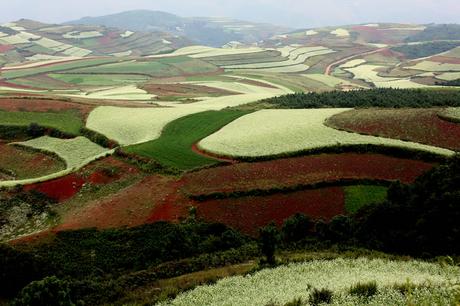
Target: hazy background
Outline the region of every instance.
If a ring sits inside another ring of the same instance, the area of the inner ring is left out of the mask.
[[[460,23],[460,0],[0,0],[0,22],[12,21],[22,18],[27,18],[45,22],[55,23],[77,19],[86,16],[99,16],[127,10],[140,9],[158,10],[170,12],[183,16],[215,16],[236,18],[251,21],[266,22],[298,28],[305,27],[373,22],[431,23]]]

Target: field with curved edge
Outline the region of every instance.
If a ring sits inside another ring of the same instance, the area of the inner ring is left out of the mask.
[[[54,153],[61,157],[66,162],[67,168],[75,168],[84,165],[87,160],[107,152],[109,151],[90,141],[84,137],[79,137],[72,139],[61,139],[44,136],[42,137],[24,142],[16,143],[17,144],[23,146]]]
[[[421,161],[391,157],[377,154],[342,153],[344,154],[325,154],[299,157],[252,163],[242,163],[221,167],[202,170],[185,174],[182,179],[183,185],[182,189],[185,193],[197,196],[218,193],[245,192],[253,190],[269,190],[275,188],[283,188],[302,185],[309,186],[325,182],[337,182],[343,180],[355,180],[400,181],[406,183],[411,183],[419,176],[432,168],[433,164]]]
[[[324,125],[324,121],[330,117],[341,113],[350,109],[300,109],[298,110],[262,110],[242,117],[229,124],[219,131],[201,141],[198,146],[204,150],[220,155],[239,157],[263,157],[280,155],[290,153],[315,150],[328,147],[355,145],[374,145],[386,147],[394,147],[418,151],[423,151],[448,156],[453,155],[454,151],[417,143],[379,137],[363,135],[336,130]]]
[[[6,144],[0,141],[0,181],[6,180],[25,179],[43,176],[65,169],[65,163],[57,158],[56,157],[39,152],[34,152],[22,149],[22,148]]]
[[[457,151],[460,151],[460,125],[455,123],[449,122],[440,118],[438,114],[445,114],[442,109],[355,109],[335,115],[328,119],[326,124],[331,127],[352,132],[416,142]]]
[[[443,118],[445,118],[452,121],[460,123],[460,108],[447,108],[447,109],[441,112],[440,115]]]
[[[71,135],[79,135],[81,127],[83,127],[83,122],[81,118],[73,112],[62,112],[58,113],[46,112],[8,112],[0,110],[0,125],[7,126],[28,126],[32,123],[40,124],[40,126],[52,128]]]
[[[410,304],[419,305],[454,305],[456,291],[453,284],[459,282],[460,269],[456,266],[450,266],[413,260],[409,261],[392,261],[385,259],[375,259],[360,258],[352,259],[317,260],[280,266],[272,269],[265,269],[255,273],[244,276],[229,277],[210,285],[203,285],[181,294],[171,301],[160,303],[161,306],[224,305],[245,305],[249,306],[264,305],[283,305],[299,298],[304,302],[308,302],[309,296],[314,289],[328,289],[333,291],[332,301],[331,305],[407,305],[410,299]],[[350,287],[362,283],[367,283],[375,281],[378,289],[376,294],[366,299],[349,293]],[[406,285],[414,288],[405,294],[400,290]]]
[[[297,213],[302,213],[316,219],[320,219],[329,220],[338,215],[342,215],[346,213],[344,204],[345,200],[345,195],[342,187],[329,187],[319,189],[299,191],[288,193],[277,193],[272,195],[262,196],[249,196],[234,198],[210,200],[196,204],[198,218],[211,222],[217,222],[222,223],[239,230],[250,235],[256,236],[260,228],[269,224],[273,221],[279,226],[289,217]]]
[[[235,119],[248,113],[248,111],[242,111],[224,110],[222,111],[209,111],[190,115],[176,120],[166,125],[158,139],[141,144],[124,148],[123,150],[130,153],[134,153],[145,157],[152,158],[164,165],[168,167],[176,168],[180,170],[189,170],[195,168],[216,164],[220,161],[197,154],[192,150],[192,146],[201,139],[211,134]]]

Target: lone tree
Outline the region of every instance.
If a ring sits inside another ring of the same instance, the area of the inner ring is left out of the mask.
[[[259,245],[261,253],[266,257],[266,262],[272,266],[275,262],[275,256],[274,256],[279,239],[279,232],[277,228],[273,222],[267,226],[261,229],[259,233]]]

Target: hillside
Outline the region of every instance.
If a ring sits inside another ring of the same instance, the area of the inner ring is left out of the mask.
[[[50,60],[62,57],[107,56],[136,56],[149,55],[173,50],[190,44],[189,40],[158,31],[152,32],[134,32],[98,26],[58,25],[46,24],[30,20],[23,19],[16,22],[7,23],[0,26],[0,63],[21,62],[27,60]]]
[[[68,24],[97,25],[101,25],[134,31],[158,31],[189,38],[196,43],[211,46],[219,47],[232,41],[236,41],[244,43],[254,43],[268,38],[274,35],[281,34],[290,30],[289,28],[267,24],[256,23],[225,18],[190,17],[186,18],[172,14],[159,11],[154,11],[140,10],[138,11],[129,11],[111,15],[96,17],[87,17],[77,20],[68,22]]]

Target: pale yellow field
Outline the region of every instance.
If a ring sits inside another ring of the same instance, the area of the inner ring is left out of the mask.
[[[366,60],[362,59],[353,59],[355,60],[351,60],[339,66],[341,68],[353,68],[365,63],[366,63]]]
[[[328,86],[333,88],[340,85],[345,85],[358,87],[360,87],[350,82],[337,77],[332,76],[323,74],[304,74],[303,76],[322,83]]]
[[[349,37],[350,35],[349,31],[345,29],[341,28],[339,28],[335,30],[330,32],[330,34],[335,35],[338,37]]]
[[[103,34],[97,31],[89,31],[83,32],[73,31],[71,32],[66,33],[62,36],[65,38],[74,39],[83,39],[90,38],[99,37],[103,36]]]
[[[441,80],[450,81],[458,79],[460,79],[460,72],[446,72],[448,73],[443,73],[437,76],[436,77],[436,78]]]
[[[454,155],[453,151],[426,145],[392,139],[363,135],[341,131],[330,128],[324,125],[325,119],[349,109],[303,109],[299,110],[262,110],[239,118],[212,135],[206,138],[199,143],[200,148],[219,155],[249,157],[277,155],[278,154],[345,145],[352,145],[369,144],[392,147],[398,147],[435,153],[442,155]]]
[[[443,63],[428,61],[423,61],[413,66],[407,66],[403,68],[410,69],[421,70],[425,71],[438,72],[451,72],[460,71],[460,64],[453,64]]]

